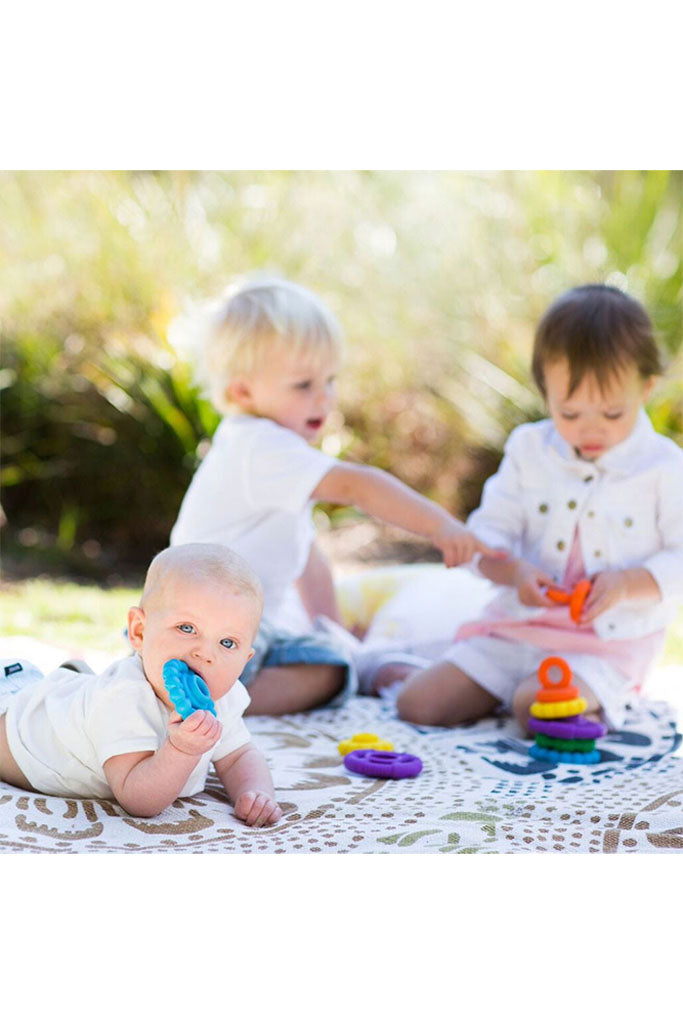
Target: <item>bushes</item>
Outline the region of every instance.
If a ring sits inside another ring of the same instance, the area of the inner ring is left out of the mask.
[[[52,172],[6,173],[0,177],[0,326],[3,347],[2,404],[4,558],[32,551],[90,575],[138,568],[164,544],[201,449],[218,421],[165,341],[166,325],[187,299],[214,295],[232,274],[258,268],[279,271],[320,292],[346,326],[348,358],[340,389],[342,414],[333,419],[325,444],[332,453],[376,463],[463,514],[477,503],[483,479],[495,467],[505,435],[520,420],[543,414],[527,369],[534,322],[556,293],[580,281],[609,280],[624,285],[647,304],[674,369],[670,381],[659,389],[650,409],[658,428],[683,441],[683,398],[681,394],[681,173],[651,172],[371,172]]]

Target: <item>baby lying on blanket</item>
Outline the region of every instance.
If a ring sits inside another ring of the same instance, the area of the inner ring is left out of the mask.
[[[253,746],[242,716],[250,698],[238,677],[254,652],[252,643],[260,621],[263,601],[261,583],[243,558],[220,544],[187,544],[162,551],[150,564],[140,605],[128,611],[128,636],[136,653],[117,661],[98,676],[62,667],[43,678],[31,679],[8,697],[0,692],[0,779],[17,787],[51,795],[114,799],[131,815],[146,817],[158,814],[178,799],[203,791],[211,761],[233,804],[236,816],[250,825],[274,824],[281,816],[265,757]],[[171,659],[180,659],[205,682],[216,711],[196,710],[183,720],[174,709],[163,679],[163,666]],[[21,673],[4,679],[5,689],[14,689]]]

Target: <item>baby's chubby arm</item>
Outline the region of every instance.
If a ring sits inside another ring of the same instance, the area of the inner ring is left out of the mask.
[[[215,762],[214,767],[230,799],[233,803],[236,816],[250,826],[259,826],[277,823],[283,813],[275,800],[272,778],[265,759],[259,750],[249,742]]]
[[[457,520],[438,504],[422,496],[390,474],[375,467],[338,462],[321,480],[311,495],[314,500],[343,505],[352,505],[378,519],[429,539],[442,552],[445,564],[450,567],[467,562],[478,552],[494,558],[505,558],[504,553],[481,542]]]
[[[201,756],[215,745],[222,732],[221,723],[208,710],[198,710],[184,720],[174,711],[169,718],[168,736],[157,751],[136,751],[111,757],[103,765],[105,775],[116,800],[129,813],[137,817],[150,817],[158,814],[177,799]]]

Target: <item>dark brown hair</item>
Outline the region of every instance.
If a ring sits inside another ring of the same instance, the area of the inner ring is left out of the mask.
[[[651,322],[645,310],[637,301],[616,288],[598,284],[577,287],[565,293],[553,303],[543,316],[536,330],[532,361],[532,373],[540,391],[545,398],[544,368],[547,364],[566,358],[569,369],[569,396],[573,393],[586,374],[594,375],[601,389],[629,365],[635,365],[643,380],[663,372]]]

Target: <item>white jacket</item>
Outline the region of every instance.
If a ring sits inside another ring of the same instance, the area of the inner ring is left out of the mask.
[[[469,516],[468,525],[486,544],[503,547],[550,573],[559,583],[562,579],[577,526],[587,576],[609,569],[648,568],[661,590],[662,601],[645,605],[626,603],[613,607],[594,620],[595,633],[606,639],[632,638],[650,634],[666,626],[675,617],[678,605],[683,601],[683,452],[673,441],[657,434],[643,409],[630,436],[592,463],[578,458],[569,444],[561,438],[550,419],[516,427],[508,439],[499,471],[485,483],[480,507]],[[503,588],[505,608],[513,618],[528,618],[545,611],[520,604],[514,588]]]

